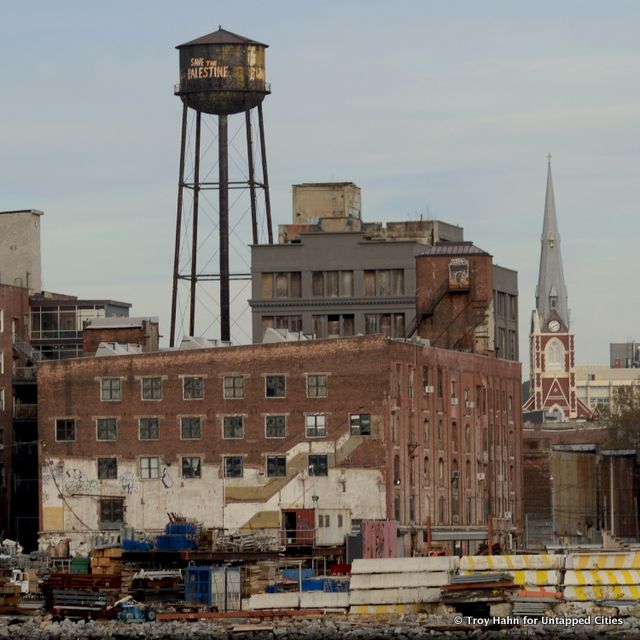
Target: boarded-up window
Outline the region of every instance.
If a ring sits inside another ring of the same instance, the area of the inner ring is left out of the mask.
[[[378,316],[374,314],[365,314],[365,334],[372,334],[377,333],[378,329]]]
[[[271,299],[273,296],[273,273],[262,273],[262,281],[261,294],[262,298]]]
[[[369,297],[374,297],[376,294],[375,275],[375,271],[371,270],[364,270],[364,296]]]
[[[340,284],[340,297],[353,297],[353,271],[341,271],[340,274],[341,281]]]
[[[388,314],[382,314],[380,317],[380,331],[384,336],[389,337],[391,336],[391,316]]]
[[[392,269],[391,272],[391,283],[392,293],[395,295],[404,295],[404,270],[400,269]]]
[[[338,297],[339,275],[339,271],[327,271],[326,274],[326,293],[327,297]]]
[[[275,274],[275,297],[280,298],[287,297],[287,274],[282,272]]]
[[[324,297],[323,276],[323,272],[319,271],[313,271],[312,274],[312,295],[315,297]]]
[[[317,338],[321,338],[326,337],[326,320],[327,316],[321,315],[312,315],[313,329],[314,334]]]
[[[292,272],[290,275],[290,297],[295,298],[300,298],[302,294],[301,293],[301,272]]]
[[[391,291],[390,274],[389,270],[380,270],[376,272],[377,286],[377,291],[378,295],[382,296],[386,296],[390,295]]]
[[[393,319],[393,336],[397,338],[404,337],[405,333],[405,321],[404,314],[394,314]]]

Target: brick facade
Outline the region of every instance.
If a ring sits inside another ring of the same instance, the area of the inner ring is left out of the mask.
[[[518,534],[521,526],[520,405],[520,364],[444,350],[374,336],[256,345],[73,360],[40,365],[39,423],[41,478],[41,529],[53,533],[100,529],[100,496],[122,497],[125,524],[144,530],[162,527],[166,511],[177,511],[213,526],[237,530],[262,513],[313,506],[351,510],[351,518],[398,517],[402,526],[418,531],[429,523],[446,535],[467,528],[485,529],[490,491],[495,535],[506,544],[508,534]],[[158,417],[158,439],[140,439],[141,419]],[[99,480],[97,458],[116,459],[112,475]],[[405,536],[407,551],[421,551],[423,536]],[[199,459],[196,478],[190,466],[183,459]],[[114,399],[100,400],[104,380],[106,390]],[[115,417],[117,435],[105,421]],[[199,417],[199,432],[189,419]]]

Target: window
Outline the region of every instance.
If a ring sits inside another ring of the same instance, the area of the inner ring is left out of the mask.
[[[117,440],[117,422],[116,418],[97,418],[97,440],[102,441],[113,441]]]
[[[264,334],[268,328],[281,329],[292,332],[298,332],[302,331],[302,315],[292,315],[290,316],[262,316],[262,333]]]
[[[118,378],[105,378],[101,380],[101,401],[121,401],[121,380]]]
[[[328,393],[328,376],[325,374],[309,374],[307,377],[307,397],[311,398],[320,397],[327,397]]]
[[[267,456],[267,477],[286,477],[286,456],[279,455],[277,456]]]
[[[429,464],[429,459],[428,457],[424,457],[423,464],[423,473],[425,484],[429,485],[430,481]]]
[[[183,399],[187,400],[196,399],[203,399],[204,395],[204,385],[202,377],[185,377],[183,380]]]
[[[425,418],[423,422],[424,443],[424,447],[428,449],[430,442],[429,432],[430,426],[429,420]]]
[[[442,398],[443,396],[443,376],[442,369],[438,368],[437,371],[437,394],[438,398]]]
[[[139,418],[139,440],[155,440],[159,439],[159,419],[156,417],[152,417],[148,418]]]
[[[244,438],[243,416],[224,416],[223,421],[223,438]]]
[[[139,461],[140,471],[140,479],[157,479],[160,477],[159,470],[159,457],[141,457]]]
[[[308,457],[308,471],[310,476],[328,476],[328,456],[326,455],[310,454]]]
[[[399,485],[401,482],[400,463],[400,459],[398,455],[395,455],[394,458],[393,472],[394,484]]]
[[[549,343],[546,350],[547,360],[547,369],[564,369],[564,348],[561,342],[556,339],[552,339]]]
[[[110,457],[108,458],[98,458],[97,462],[98,466],[98,479],[117,479],[117,459],[114,457]]]
[[[441,496],[438,501],[438,525],[445,525],[446,505],[445,498]]]
[[[349,297],[353,296],[353,271],[312,271],[312,297]]]
[[[201,418],[197,416],[180,417],[181,429],[181,437],[183,440],[188,439],[201,439]]]
[[[4,353],[2,352],[0,352],[0,374],[4,374]]]
[[[4,411],[4,389],[0,389],[0,411]]]
[[[224,376],[224,399],[239,399],[244,398],[244,376]]]
[[[268,398],[284,398],[286,395],[286,380],[284,375],[267,375],[265,379],[265,396]]]
[[[159,377],[153,377],[151,378],[142,378],[142,400],[162,400],[162,379]]]
[[[225,456],[224,459],[224,476],[228,478],[239,478],[243,477],[243,458],[240,456]]]
[[[301,272],[278,272],[272,273],[266,272],[261,274],[261,287],[262,297],[267,299],[278,298],[301,298]]]
[[[370,414],[352,414],[350,417],[350,425],[351,435],[371,435],[371,425]]]
[[[99,501],[99,525],[101,529],[120,529],[124,524],[124,498],[101,498]]]
[[[390,270],[364,270],[364,295],[367,297],[379,296],[404,295],[404,269],[392,269]]]
[[[281,438],[285,437],[286,431],[286,416],[282,415],[276,415],[274,416],[265,416],[265,433],[267,438]]]
[[[182,474],[182,478],[201,478],[201,457],[183,457],[181,462]]]
[[[416,496],[412,495],[409,498],[409,521],[411,522],[415,522],[416,518],[415,517],[415,497]]]
[[[441,457],[438,461],[438,482],[440,486],[444,486],[444,462],[442,458]]]
[[[399,522],[400,522],[401,518],[401,500],[399,495],[395,495],[394,498],[394,519]]]
[[[75,441],[76,438],[75,421],[74,419],[56,419],[56,441]]]
[[[322,437],[326,436],[326,431],[325,414],[316,414],[314,415],[308,415],[305,417],[306,425],[306,437]]]

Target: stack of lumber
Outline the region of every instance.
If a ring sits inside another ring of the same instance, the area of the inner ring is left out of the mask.
[[[122,555],[123,551],[120,546],[115,547],[95,548],[91,550],[91,573],[97,575],[113,576],[121,574],[123,569]]]

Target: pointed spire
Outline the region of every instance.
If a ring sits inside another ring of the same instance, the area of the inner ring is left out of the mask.
[[[556,212],[550,161],[552,155],[548,154],[548,169],[543,226],[538,284],[536,291],[536,308],[544,327],[553,311],[557,314],[565,325],[569,328],[568,297],[563,272],[561,251]]]

